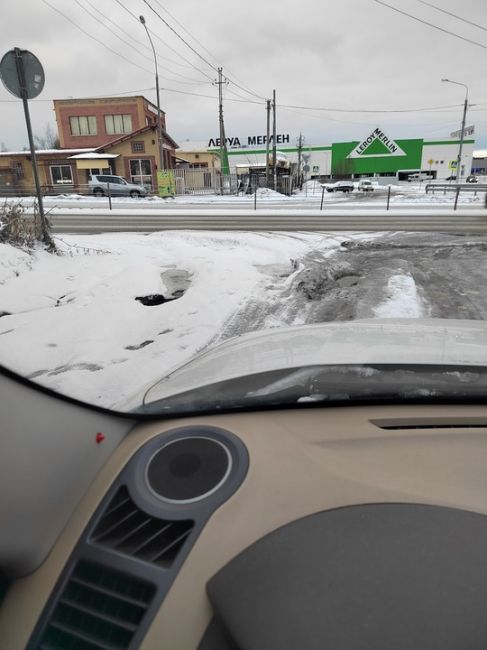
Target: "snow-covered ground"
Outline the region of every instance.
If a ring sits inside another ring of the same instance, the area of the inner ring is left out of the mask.
[[[481,236],[466,237],[419,233],[280,233],[171,231],[148,234],[65,235],[55,239],[63,255],[51,255],[39,249],[32,254],[0,243],[0,363],[60,392],[107,407],[119,402],[167,374],[171,368],[192,358],[196,353],[227,338],[258,329],[360,318],[394,317],[487,318],[487,293],[484,289],[486,240]]]
[[[56,241],[65,254],[56,257],[40,250],[32,255],[6,245],[0,245],[0,315],[0,362],[59,391],[97,403],[109,405],[136,391],[147,382],[161,377],[173,366],[188,359],[214,339],[241,304],[251,296],[264,298],[267,285],[276,274],[287,276],[293,272],[291,260],[313,249],[336,249],[346,237],[324,237],[319,234],[276,234],[185,232],[84,236],[66,236]],[[172,287],[167,287],[167,278],[176,271],[186,272],[190,283],[182,297],[154,306],[143,305],[134,298],[160,294],[170,296]]]

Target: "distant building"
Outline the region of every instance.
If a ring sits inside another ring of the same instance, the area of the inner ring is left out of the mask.
[[[145,185],[151,190],[157,187],[157,172],[159,165],[159,152],[157,136],[157,107],[141,95],[131,97],[54,100],[54,108],[61,148],[54,150],[42,150],[35,152],[38,159],[40,182],[46,192],[58,192],[64,189],[82,189],[88,182],[90,174],[104,172],[125,177],[129,181]],[[31,191],[33,186],[33,178],[29,151],[0,153],[0,192],[7,193]],[[176,162],[175,150],[179,145],[167,134],[165,113],[161,111],[164,169],[174,169]]]
[[[476,150],[473,152],[472,169],[471,168],[472,174],[483,175],[487,175],[487,150],[486,149],[482,150]]]
[[[219,190],[221,187],[221,181],[220,177],[221,167],[219,152],[209,151],[205,149],[204,144],[199,143],[185,143],[176,152],[176,185],[178,194],[184,194],[189,190],[192,192],[198,192],[198,190]]]
[[[394,139],[382,129],[378,127],[366,133],[361,141],[353,140],[328,144],[305,144],[301,151],[302,169],[308,178],[320,178],[324,179],[368,176],[385,177],[393,177],[399,180],[406,180],[411,173],[423,172],[429,173],[436,178],[445,178],[456,173],[456,164],[459,146],[459,140],[455,138],[433,139],[422,138]],[[266,164],[266,147],[250,146],[229,146],[228,151],[230,170],[240,175],[251,173],[262,174]],[[297,170],[299,151],[296,144],[278,144],[278,162],[285,172],[285,158],[289,168]],[[461,177],[465,177],[471,172],[474,140],[469,138],[464,141],[462,157]],[[250,137],[246,138],[238,138],[239,142],[250,142]],[[207,146],[207,151],[218,151],[217,147]]]

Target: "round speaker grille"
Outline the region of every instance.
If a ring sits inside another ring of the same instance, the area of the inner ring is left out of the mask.
[[[152,491],[166,501],[181,503],[186,503],[202,499],[217,490],[226,479],[230,471],[232,462],[231,456],[227,448],[221,443],[213,439],[202,437],[188,437],[172,441],[157,451],[152,457],[148,464],[147,471],[147,482]]]

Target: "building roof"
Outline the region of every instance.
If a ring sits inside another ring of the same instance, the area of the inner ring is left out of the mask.
[[[487,149],[483,149],[479,150],[474,150],[473,153],[473,158],[478,159],[482,159],[487,158]]]
[[[75,149],[36,149],[35,151],[36,155],[61,154],[69,154],[84,153],[93,152],[97,149],[93,148],[79,148]],[[0,152],[0,156],[4,156],[6,157],[14,155],[30,155],[30,148],[29,150]]]
[[[94,100],[98,102],[108,102],[113,103],[117,101],[119,102],[122,100],[130,100],[141,99],[151,105],[157,113],[157,106],[152,102],[142,95],[138,95],[134,96],[130,95],[125,96],[121,96],[95,97],[73,98],[55,99],[52,101],[55,103],[60,103],[73,104],[85,102],[93,102]],[[161,107],[161,114],[166,115],[165,111]]]
[[[203,152],[208,152],[208,141],[191,141],[187,140],[180,145],[179,146],[179,152],[194,152],[198,153]]]
[[[81,160],[86,159],[91,160],[108,159],[112,159],[116,158],[120,156],[120,154],[109,154],[103,153],[90,152],[86,153],[83,153],[70,156],[70,159]]]
[[[95,151],[99,152],[101,150],[107,149],[112,147],[123,142],[131,139],[135,136],[140,135],[150,130],[156,131],[157,127],[152,125],[149,125],[127,134],[125,134],[115,139],[96,148]],[[162,129],[163,136],[175,149],[178,148],[178,144],[174,141],[164,129]]]

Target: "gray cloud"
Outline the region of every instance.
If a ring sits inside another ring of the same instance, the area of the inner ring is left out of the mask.
[[[456,105],[456,108],[435,112],[382,114],[329,112],[278,109],[279,131],[291,133],[293,138],[302,130],[308,142],[320,143],[361,138],[370,127],[380,125],[395,137],[444,137],[459,126],[463,89],[439,81],[444,76],[469,84],[471,102],[482,105],[472,107],[468,121],[477,124],[477,146],[487,146],[487,92],[484,88],[484,73],[487,51],[465,43],[410,20],[369,0],[343,0],[338,3],[327,0],[248,0],[245,4],[218,0],[148,0],[164,17],[163,4],[216,58],[230,78],[267,98],[276,87],[279,103],[301,106],[388,109]],[[153,69],[143,27],[113,0],[78,0],[93,14],[96,8],[141,42],[136,44],[112,26],[125,44],[103,27],[104,18],[98,13],[98,21],[88,15],[75,1],[48,0],[82,28],[130,61],[126,62],[95,42],[39,0],[0,0],[2,41],[5,51],[16,45],[31,50],[39,57],[46,71],[46,86],[39,100],[59,97],[100,95],[152,88],[144,94],[155,100]],[[162,104],[167,113],[169,132],[178,140],[192,139],[205,140],[218,134],[216,90],[209,80],[167,47],[172,47],[213,79],[217,74],[173,36],[142,0],[121,0],[136,15],[143,13],[156,36],[153,40],[159,53],[181,64],[176,66],[160,58],[160,75],[163,88],[212,96],[205,98],[162,90]],[[253,101],[260,101],[231,84],[226,89],[225,116],[228,135],[265,132],[265,105],[230,101],[238,95]],[[21,148],[27,141],[21,106],[2,86],[0,93],[1,108],[0,139],[11,148]],[[487,34],[410,0],[406,7],[397,0],[388,0],[391,4],[462,35],[487,44]],[[439,6],[487,27],[487,5],[481,0],[466,0],[460,5],[453,0],[436,0]],[[34,128],[41,131],[47,121],[55,123],[50,101],[34,101],[30,103]],[[212,56],[191,40],[204,57],[214,63]],[[189,38],[171,18],[167,19],[187,38]]]

